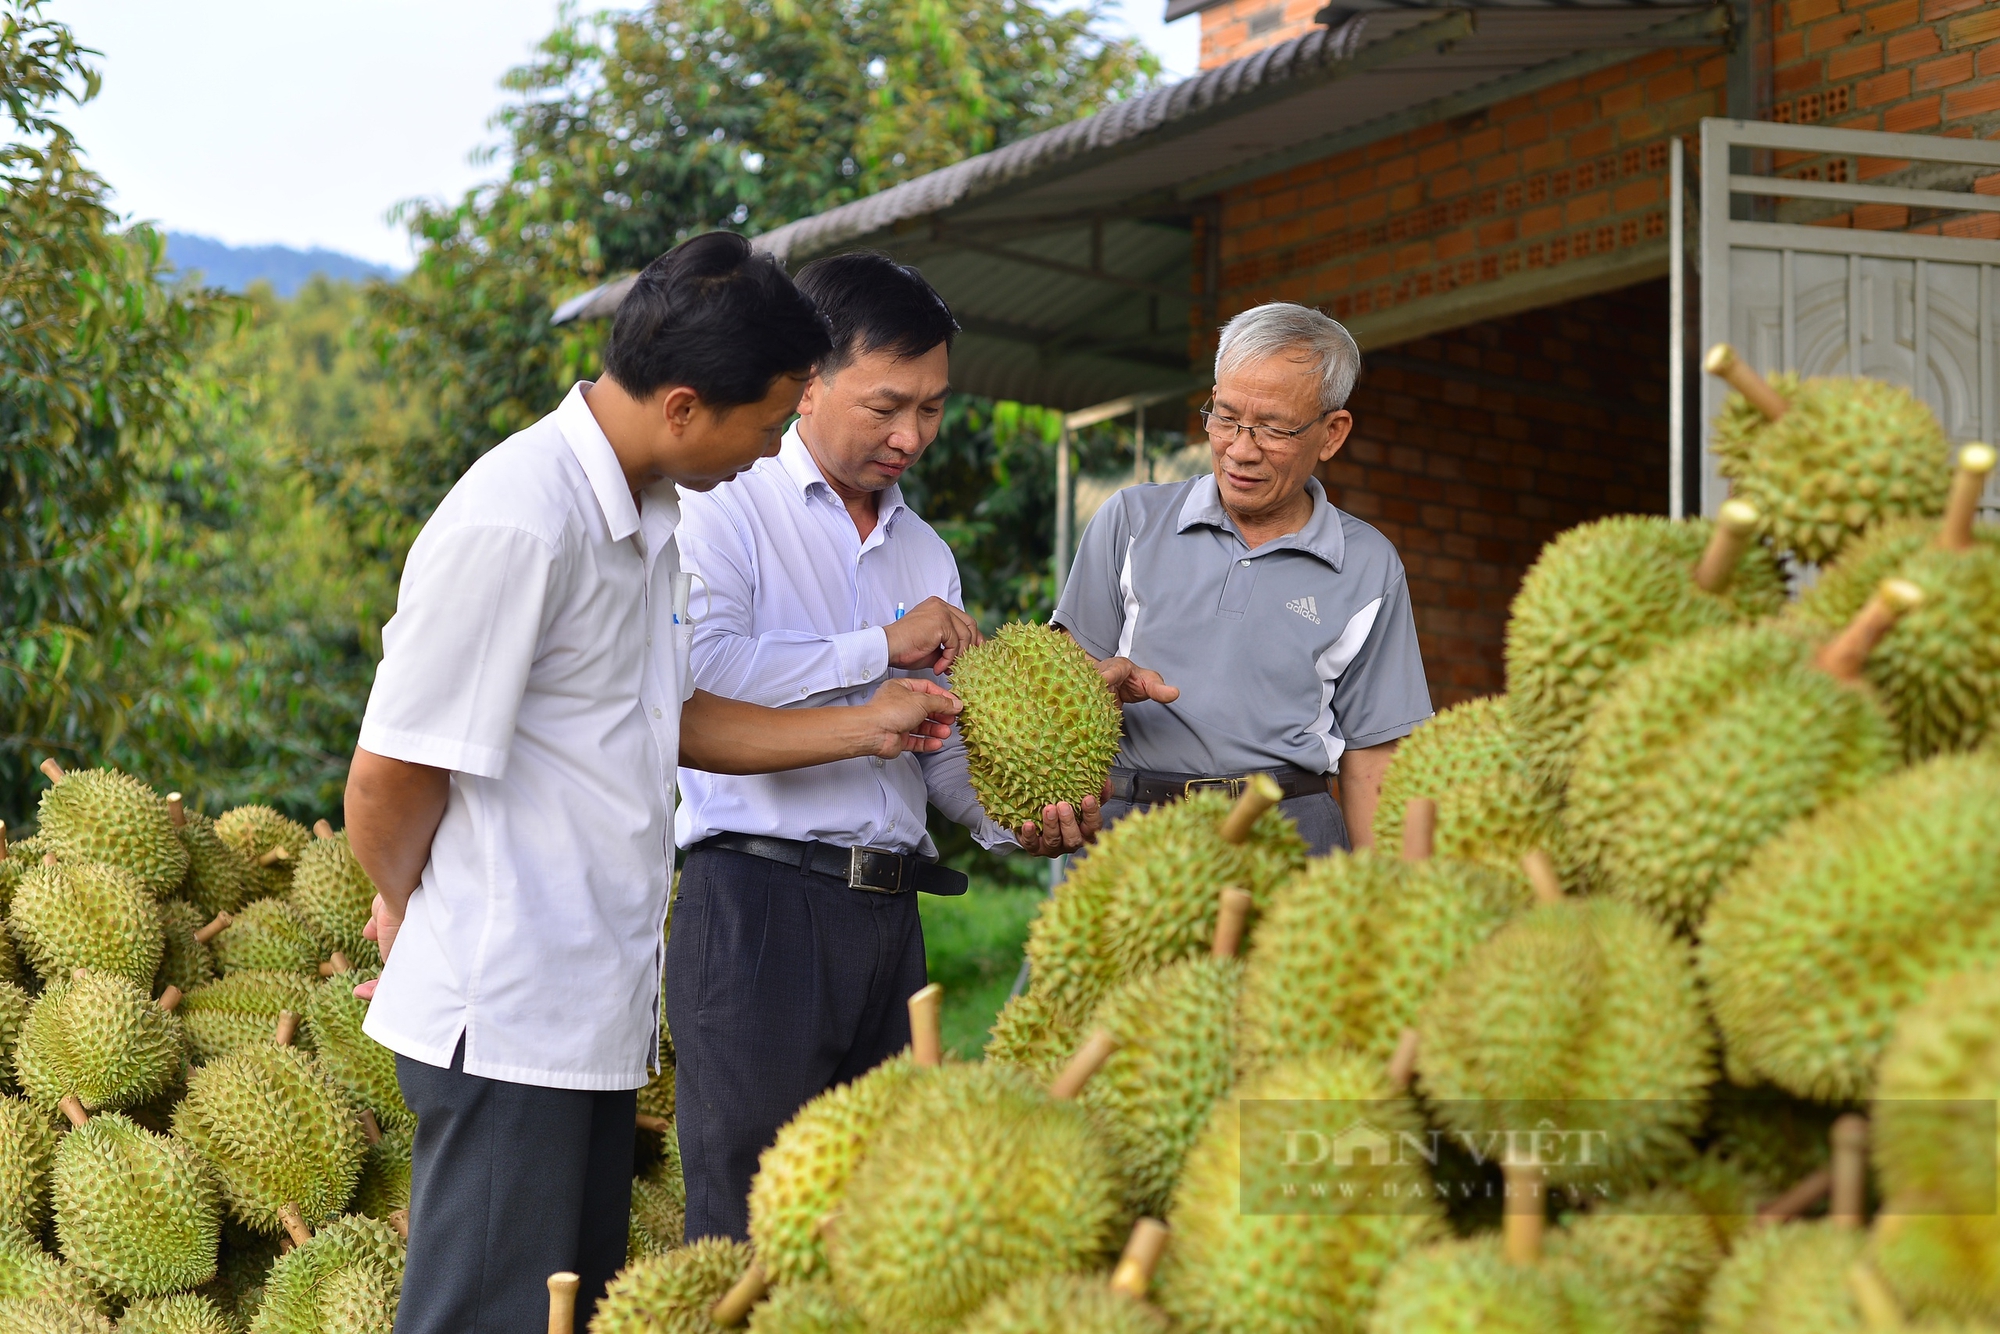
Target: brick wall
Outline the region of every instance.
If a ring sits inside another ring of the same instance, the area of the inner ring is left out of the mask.
[[[1322,6],[1324,0],[1225,0],[1201,13],[1200,69],[1208,70],[1301,35],[1314,28],[1313,16]]]
[[[1667,287],[1659,280],[1437,335],[1366,355],[1364,375],[1350,402],[1357,426],[1342,452],[1319,473],[1334,504],[1377,526],[1396,545],[1405,564],[1434,704],[1438,707],[1505,689],[1501,648],[1507,607],[1540,546],[1557,532],[1593,517],[1622,512],[1665,513],[1667,496],[1666,379]]]

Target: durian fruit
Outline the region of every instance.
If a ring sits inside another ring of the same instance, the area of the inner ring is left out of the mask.
[[[209,947],[218,969],[224,976],[244,971],[285,971],[316,978],[326,949],[311,923],[285,899],[269,898],[256,901],[232,916],[230,924],[211,940]]]
[[[380,1264],[366,1263],[349,1266],[333,1273],[321,1287],[319,1303],[325,1334],[392,1334],[401,1292],[401,1277]]]
[[[33,1235],[24,1232],[0,1231],[0,1303],[24,1300],[49,1302],[95,1309],[101,1307],[104,1299],[82,1271],[45,1251]],[[35,1328],[31,1326],[10,1326],[0,1319],[0,1329]]]
[[[1691,635],[1772,614],[1783,605],[1786,589],[1775,562],[1764,548],[1738,549],[1738,559],[1719,592],[1706,591],[1694,577],[1707,547],[1717,544],[1718,530],[1710,522],[1627,515],[1602,519],[1565,531],[1543,548],[1511,604],[1505,642],[1506,706],[1520,750],[1521,767],[1551,796],[1562,792],[1590,710],[1626,670],[1662,648]]]
[[[414,1125],[415,1118],[405,1102],[397,1082],[394,1053],[361,1031],[370,1003],[354,995],[353,986],[367,975],[353,972],[337,974],[311,987],[303,1014],[305,1025],[322,1064],[357,1104],[370,1110],[383,1128]]]
[[[683,1244],[685,1221],[685,1186],[681,1175],[678,1153],[663,1156],[650,1172],[634,1179],[632,1190],[629,1249],[634,1256],[663,1253]]]
[[[104,863],[66,862],[36,867],[23,876],[17,888],[8,921],[9,930],[38,975],[45,979],[65,977],[78,967],[122,975],[141,988],[150,988],[163,954],[162,934],[153,897],[129,873]]]
[[[749,1234],[761,1264],[775,1283],[799,1282],[828,1274],[821,1223],[840,1206],[859,1159],[877,1139],[884,1120],[920,1071],[907,1055],[880,1064],[859,1078],[821,1093],[798,1111],[761,1155],[748,1200]]]
[[[1730,1075],[1740,1083],[1761,1078],[1801,1097],[1835,1101],[1867,1097],[1898,1014],[1919,1000],[1930,982],[2000,956],[2000,756],[1944,755],[1895,775],[1795,823],[1754,853],[1718,896],[1703,927],[1699,960],[1711,1007],[1723,1035]]]
[[[188,854],[175,833],[166,804],[149,786],[117,770],[101,769],[63,773],[51,764],[44,767],[57,780],[41,795],[37,838],[64,861],[109,863],[130,874],[153,898],[166,897],[179,886],[188,869]]]
[[[408,1210],[410,1200],[414,1125],[382,1128],[380,1136],[369,1144],[360,1179],[351,1202],[353,1212],[386,1221],[398,1210]]]
[[[1708,1120],[1701,1134],[1711,1156],[1734,1168],[1745,1180],[1758,1201],[1778,1195],[1797,1182],[1827,1168],[1831,1126],[1842,1109],[1800,1099],[1769,1085],[1742,1086],[1723,1079],[1710,1088]]]
[[[1133,1228],[1127,1245],[1108,1281],[1098,1274],[1039,1274],[1023,1280],[990,1299],[961,1328],[960,1334],[1038,1334],[1058,1330],[1071,1334],[1166,1334],[1168,1324],[1163,1314],[1145,1300],[1155,1270],[1169,1239],[1168,1228],[1152,1218],[1141,1217]]]
[[[11,935],[6,930],[0,930],[0,982],[18,988],[32,986],[33,980],[31,972],[23,963]],[[0,858],[0,864],[4,864],[4,860]]]
[[[53,1178],[56,1229],[63,1255],[104,1292],[121,1297],[159,1296],[205,1283],[215,1274],[219,1233],[219,1191],[208,1167],[190,1146],[172,1137],[153,1134],[114,1112],[92,1117],[64,1136],[56,1150]]]
[[[1862,1256],[1865,1233],[1829,1220],[1776,1225],[1755,1229],[1742,1238],[1714,1275],[1702,1307],[1704,1334],[1863,1334],[1867,1329],[1848,1282],[1848,1272]]]
[[[174,1113],[174,1132],[195,1146],[216,1169],[232,1217],[259,1232],[274,1233],[286,1224],[283,1213],[292,1209],[311,1228],[341,1213],[354,1192],[367,1148],[354,1105],[311,1056],[290,1046],[250,1046],[194,1072],[187,1095]]]
[[[249,865],[260,895],[282,895],[290,886],[295,860],[312,839],[305,827],[267,806],[251,805],[234,808],[215,819],[215,832],[224,844],[233,850]]]
[[[184,811],[184,821],[175,831],[189,854],[189,868],[182,893],[208,919],[219,913],[235,913],[263,890],[255,867],[217,835],[215,821],[197,811]]]
[[[1387,1271],[1404,1252],[1435,1237],[1441,1226],[1421,1162],[1364,1166],[1360,1155],[1333,1180],[1316,1175],[1299,1187],[1335,1186],[1310,1204],[1288,1206],[1272,1198],[1274,1164],[1261,1153],[1246,1163],[1243,1141],[1258,1145],[1261,1137],[1245,1134],[1244,1108],[1264,1099],[1322,1103],[1314,1119],[1332,1137],[1360,1118],[1393,1144],[1403,1137],[1426,1138],[1415,1106],[1392,1092],[1379,1063],[1348,1052],[1269,1065],[1246,1079],[1216,1109],[1186,1164],[1169,1221],[1174,1236],[1159,1273],[1155,1301],[1180,1327],[1282,1334],[1358,1330]]]
[[[269,1273],[262,1302],[250,1327],[254,1334],[327,1334],[342,1327],[333,1320],[332,1306],[345,1303],[364,1323],[346,1326],[356,1331],[372,1328],[365,1318],[371,1308],[379,1310],[385,1290],[390,1321],[404,1266],[404,1241],[382,1221],[349,1215],[327,1225],[307,1241],[281,1256]],[[342,1282],[342,1275],[359,1270],[357,1278]],[[388,1325],[374,1325],[386,1332]]]
[[[1512,1263],[1504,1257],[1498,1237],[1491,1235],[1442,1241],[1407,1252],[1387,1271],[1364,1327],[1368,1334],[1597,1334],[1589,1306],[1579,1312],[1578,1294],[1570,1275],[1538,1265]]]
[[[297,972],[238,972],[187,993],[177,1012],[181,1017],[196,1064],[211,1063],[245,1047],[268,1045],[283,1011],[304,1014],[309,1008],[311,984]]]
[[[1073,1036],[1074,1026],[1057,1021],[1055,1003],[1048,992],[1029,988],[1010,997],[996,1016],[984,1054],[987,1061],[1019,1067],[1041,1083],[1054,1077],[1068,1053],[1067,1043]]]
[[[1472,699],[1442,711],[1401,742],[1382,781],[1373,829],[1376,847],[1390,851],[1402,845],[1405,807],[1411,799],[1427,798],[1437,803],[1435,852],[1442,857],[1481,862],[1512,873],[1525,853],[1539,849],[1550,853],[1562,865],[1562,827],[1557,794],[1529,778],[1505,696]]]
[[[10,982],[0,982],[0,1089],[12,1089],[17,1087],[13,1074],[13,1054],[18,1044],[20,1033],[33,1001],[25,990]]]
[[[53,1119],[22,1098],[0,1095],[0,1233],[39,1234],[48,1214],[50,1177],[58,1134]]]
[[[207,1297],[190,1293],[135,1301],[127,1306],[117,1325],[117,1334],[237,1334],[236,1325]]]
[[[1118,1184],[1080,1106],[1053,1098],[1009,1066],[949,1065],[910,1083],[886,1117],[851,1179],[827,1252],[837,1293],[872,1325],[928,1334],[951,1330],[996,1292],[1027,1276],[1086,1268],[1110,1248],[1118,1213]]]
[[[965,704],[959,719],[973,788],[990,819],[1011,831],[1030,821],[1041,823],[1046,805],[1100,797],[1120,741],[1121,717],[1117,701],[1082,648],[1070,636],[1052,627],[1018,623],[1004,625],[989,640],[963,653],[951,667],[951,687]]]
[[[362,935],[371,915],[376,889],[352,853],[345,830],[327,837],[315,837],[298,855],[293,871],[289,902],[313,929],[317,936],[362,969],[379,968],[382,961],[376,943]]]
[[[642,1259],[625,1267],[610,1283],[589,1325],[590,1334],[712,1334],[722,1329],[708,1317],[712,1307],[750,1267],[754,1259],[749,1247],[731,1240],[709,1237],[665,1254]]]
[[[1705,1291],[1724,1254],[1722,1240],[1694,1198],[1679,1190],[1663,1187],[1623,1200],[1614,1208],[1600,1208],[1573,1218],[1547,1236],[1545,1264],[1568,1271],[1576,1287],[1595,1286],[1599,1301],[1617,1314],[1618,1327],[1636,1334],[1651,1330],[1662,1334],[1694,1327]]]
[[[1894,765],[1897,749],[1891,728],[1871,690],[1821,663],[1850,640],[1848,632],[1824,645],[1788,620],[1712,632],[1667,649],[1630,671],[1593,714],[1568,789],[1565,817],[1575,846],[1591,865],[1595,884],[1642,906],[1677,929],[1693,932],[1721,884],[1760,845],[1802,814],[1870,785]],[[1873,619],[1878,609],[1890,619],[1922,600],[1920,591],[1892,580],[1856,622],[1856,631],[1886,629]]]
[[[51,981],[30,1010],[14,1055],[17,1078],[26,1095],[45,1111],[53,1111],[65,1097],[76,1097],[86,1110],[123,1109],[148,1101],[170,1088],[179,1076],[185,1043],[179,1019],[123,977],[79,970],[72,979]]]
[[[1547,1115],[1569,1128],[1604,1132],[1594,1162],[1578,1156],[1551,1170],[1551,1180],[1561,1185],[1613,1175],[1621,1179],[1652,1177],[1693,1155],[1689,1136],[1701,1125],[1705,1089],[1714,1071],[1710,1032],[1688,946],[1631,905],[1608,899],[1569,899],[1537,907],[1512,921],[1474,950],[1440,985],[1418,1017],[1421,1086],[1435,1113],[1451,1130],[1476,1136],[1537,1123]]]
[[[153,992],[159,995],[170,985],[185,993],[214,980],[217,974],[207,945],[197,934],[208,921],[195,906],[181,899],[167,899],[158,904],[163,944],[162,958],[153,980]]]
[[[749,1334],[868,1334],[867,1326],[856,1313],[841,1303],[830,1284],[822,1279],[780,1286],[752,1311],[748,1324]]]
[[[1886,519],[1937,515],[1944,506],[1950,478],[1948,438],[1929,408],[1904,388],[1871,378],[1801,378],[1790,372],[1775,374],[1766,384],[1723,343],[1708,354],[1707,370],[1730,380],[1738,392],[1729,395],[1715,421],[1711,446],[1733,496],[1749,501],[1764,515],[1761,530],[1781,552],[1804,562],[1823,563],[1836,556],[1855,535]]]
[[[89,1305],[50,1299],[0,1299],[0,1329],[31,1334],[114,1334],[114,1326],[101,1312]]]

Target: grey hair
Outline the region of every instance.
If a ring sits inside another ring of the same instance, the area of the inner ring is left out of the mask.
[[[1275,302],[1256,306],[1231,318],[1222,328],[1215,363],[1217,381],[1229,370],[1247,361],[1260,361],[1273,355],[1307,353],[1317,365],[1320,378],[1320,405],[1323,413],[1344,407],[1360,371],[1361,355],[1353,338],[1340,323],[1318,311],[1292,303]]]

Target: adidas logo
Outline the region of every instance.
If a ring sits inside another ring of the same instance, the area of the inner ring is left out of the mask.
[[[1298,613],[1316,625],[1321,623],[1317,610],[1315,600],[1311,595],[1285,603],[1286,609]]]

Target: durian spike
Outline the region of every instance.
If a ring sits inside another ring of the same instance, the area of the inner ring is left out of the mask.
[[[232,923],[234,917],[229,913],[225,911],[218,913],[214,919],[194,933],[195,939],[199,942],[205,944],[211,941]]]
[[[1971,549],[1974,544],[1973,530],[1980,499],[1988,476],[1996,465],[1996,451],[1992,445],[1971,442],[1960,450],[1938,543],[1942,549],[1961,552]]]
[[[1789,405],[1754,369],[1740,359],[1733,348],[1727,343],[1718,343],[1709,350],[1704,361],[1705,372],[1722,378],[1763,414],[1767,421],[1776,422],[1788,411]]]
[[[280,1011],[274,1033],[274,1043],[279,1046],[292,1046],[295,1040],[300,1019],[296,1012],[286,1009]]]
[[[184,994],[178,986],[169,984],[155,1002],[162,1011],[170,1013],[174,1011],[184,998]]]
[[[1508,1263],[1523,1267],[1532,1267],[1540,1261],[1546,1222],[1545,1188],[1547,1171],[1539,1164],[1516,1164],[1511,1162],[1504,1165],[1505,1189],[1503,1216],[1503,1254]]]
[[[1908,1323],[1902,1308],[1874,1266],[1866,1258],[1855,1261],[1845,1274],[1846,1285],[1861,1313],[1864,1326],[1873,1334],[1886,1334],[1907,1329]]]
[[[1743,499],[1731,499],[1723,502],[1719,508],[1713,534],[1696,568],[1694,577],[1697,585],[1705,591],[1719,595],[1728,589],[1742,556],[1749,546],[1761,517],[1755,506]]]
[[[1171,1234],[1167,1224],[1154,1219],[1142,1216],[1135,1224],[1110,1280],[1110,1288],[1136,1301],[1143,1301]]]
[[[1814,665],[1837,680],[1850,684],[1859,681],[1868,655],[1902,615],[1920,604],[1925,596],[1916,584],[1897,578],[1889,578],[1882,581],[1869,601],[1841,631],[1818,649],[1813,658]]]
[[[372,1111],[362,1107],[356,1116],[364,1133],[364,1137],[371,1146],[379,1143],[383,1137],[378,1121]]]
[[[663,1134],[673,1127],[671,1121],[667,1118],[645,1113],[635,1113],[635,1124],[636,1128],[650,1132]]]
[[[579,1274],[565,1271],[551,1274],[547,1280],[549,1303],[548,1334],[575,1334],[575,1306],[580,1284]]]
[[[1407,1091],[1415,1076],[1420,1044],[1419,1031],[1414,1027],[1406,1027],[1401,1033],[1397,1046],[1390,1059],[1387,1075],[1391,1088],[1399,1093]]]
[[[306,1223],[302,1213],[296,1203],[286,1202],[278,1208],[278,1216],[286,1234],[295,1246],[303,1246],[312,1240],[313,1233]]]
[[[1566,895],[1552,858],[1543,849],[1532,849],[1521,857],[1521,866],[1531,885],[1537,904],[1544,906],[1562,901]]]
[[[1832,1174],[1829,1168],[1820,1168],[1812,1172],[1781,1194],[1759,1208],[1756,1216],[1758,1223],[1777,1223],[1795,1219],[1828,1195],[1832,1182]]]
[[[1232,958],[1238,953],[1250,909],[1253,904],[1252,896],[1243,889],[1231,886],[1220,890],[1218,916],[1211,946],[1211,957],[1217,959]]]
[[[409,1223],[410,1214],[408,1208],[401,1208],[392,1212],[385,1221],[406,1243],[409,1237],[410,1228]]]
[[[1247,840],[1254,825],[1263,812],[1282,801],[1282,791],[1270,774],[1259,773],[1250,776],[1243,792],[1223,821],[1220,834],[1224,841],[1233,845],[1242,843]]]
[[[175,828],[184,828],[186,821],[186,817],[183,794],[176,792],[171,792],[165,797],[170,821]]]
[[[1060,1101],[1073,1098],[1105,1062],[1117,1047],[1117,1040],[1107,1029],[1097,1029],[1092,1032],[1051,1085],[1048,1093],[1052,1099]]]
[[[47,758],[38,766],[40,770],[49,780],[53,784],[60,784],[66,776],[66,772],[61,764],[53,758]]]
[[[343,952],[334,949],[328,961],[322,961],[318,966],[318,972],[321,977],[332,977],[351,970],[352,965]]]
[[[930,983],[911,996],[907,1001],[912,1039],[911,1046],[913,1063],[920,1067],[936,1067],[942,1064],[941,1010],[942,988],[940,984]]]
[[[273,847],[255,859],[255,864],[260,867],[267,868],[277,863],[291,860],[293,854],[287,849],[281,845]]]
[[[1409,864],[1430,861],[1434,854],[1436,825],[1438,813],[1436,800],[1426,797],[1411,798],[1406,805],[1403,833],[1402,859]]]
[[[312,828],[315,837],[321,840],[331,840],[336,836],[329,821],[323,818],[316,820]]]
[[[763,1297],[769,1286],[769,1277],[761,1263],[753,1260],[749,1268],[711,1309],[710,1318],[715,1324],[727,1328],[741,1324],[747,1317],[752,1307]]]
[[[70,1122],[73,1127],[81,1127],[88,1121],[88,1115],[78,1097],[73,1094],[66,1094],[59,1101],[59,1109]]]
[[[1858,1229],[1863,1226],[1865,1208],[1868,1126],[1865,1116],[1848,1112],[1835,1120],[1830,1135],[1832,1145],[1831,1188],[1828,1217],[1838,1227]]]

